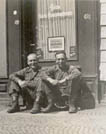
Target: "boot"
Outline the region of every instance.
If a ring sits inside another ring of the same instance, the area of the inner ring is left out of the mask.
[[[77,107],[75,105],[75,101],[71,99],[70,98],[69,96],[69,113],[76,113],[77,111]]]
[[[12,104],[11,108],[7,111],[9,113],[13,113],[21,111],[20,110],[18,103],[18,96],[15,94],[13,94],[11,95],[12,99]]]
[[[30,112],[30,113],[35,114],[40,112],[40,107],[39,103],[35,101],[32,109]]]
[[[72,104],[70,105],[69,106],[69,113],[76,113],[77,112],[77,108]]]
[[[33,105],[33,107],[30,113],[35,114],[40,112],[40,104],[41,96],[41,92],[39,92],[36,94],[36,98],[35,101]]]
[[[50,94],[47,95],[47,100],[48,104],[44,109],[42,106],[41,111],[41,112],[45,113],[50,112],[51,109],[53,105],[53,96]]]

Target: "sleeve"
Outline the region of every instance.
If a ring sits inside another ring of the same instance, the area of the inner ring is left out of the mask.
[[[43,80],[47,80],[48,78],[52,78],[53,80],[55,72],[55,67],[53,66],[54,67],[49,67],[42,71],[42,78]]]
[[[32,80],[31,81],[27,81],[26,83],[26,87],[29,87],[31,89],[35,89],[36,87],[39,82],[40,81],[36,81]]]
[[[81,76],[81,72],[75,67],[71,67],[70,72],[68,76],[68,79],[73,79],[79,77],[77,76]]]
[[[9,76],[9,79],[14,81],[17,82],[19,81],[17,80],[24,80],[25,78],[25,76],[26,68],[23,69],[17,72],[15,72]]]

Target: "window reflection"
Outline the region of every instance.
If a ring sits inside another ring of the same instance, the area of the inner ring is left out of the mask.
[[[66,52],[68,59],[76,60],[77,59],[77,55],[76,38],[76,30],[75,13],[75,0],[39,0],[37,2],[38,12],[38,16],[37,31],[37,46],[40,50],[42,53],[41,59],[46,60],[51,60],[55,58],[54,55],[55,51],[50,52],[48,49],[48,38],[56,37],[60,37],[63,36],[65,40],[64,45],[65,43],[65,47],[64,48]]]

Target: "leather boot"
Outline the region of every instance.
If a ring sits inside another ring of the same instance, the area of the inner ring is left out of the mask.
[[[45,113],[50,112],[51,109],[53,105],[53,98],[52,94],[48,94],[47,97],[47,103],[48,103],[46,107],[45,108],[41,108],[41,112]]]
[[[8,109],[8,111],[6,112],[10,113],[13,113],[21,111],[20,110],[18,103],[18,95],[14,94],[11,95],[12,99],[12,105],[10,109]]]
[[[36,95],[36,98],[34,102],[33,107],[30,113],[35,114],[40,112],[40,101],[41,97],[42,97],[40,92],[39,91]]]
[[[72,98],[71,100],[69,96],[69,113],[76,113],[77,111],[77,107],[75,106],[75,102]]]
[[[30,112],[30,113],[35,114],[40,112],[40,107],[39,103],[35,101],[32,109]]]

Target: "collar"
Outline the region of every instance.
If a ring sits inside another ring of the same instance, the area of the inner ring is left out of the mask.
[[[61,69],[61,67],[60,69],[58,65],[56,65],[56,70],[68,71],[69,69],[69,65],[67,64],[64,66],[65,67]]]
[[[33,68],[27,67],[26,72],[33,72],[31,71],[36,72],[42,68],[39,66],[36,68],[36,70],[31,69]]]

